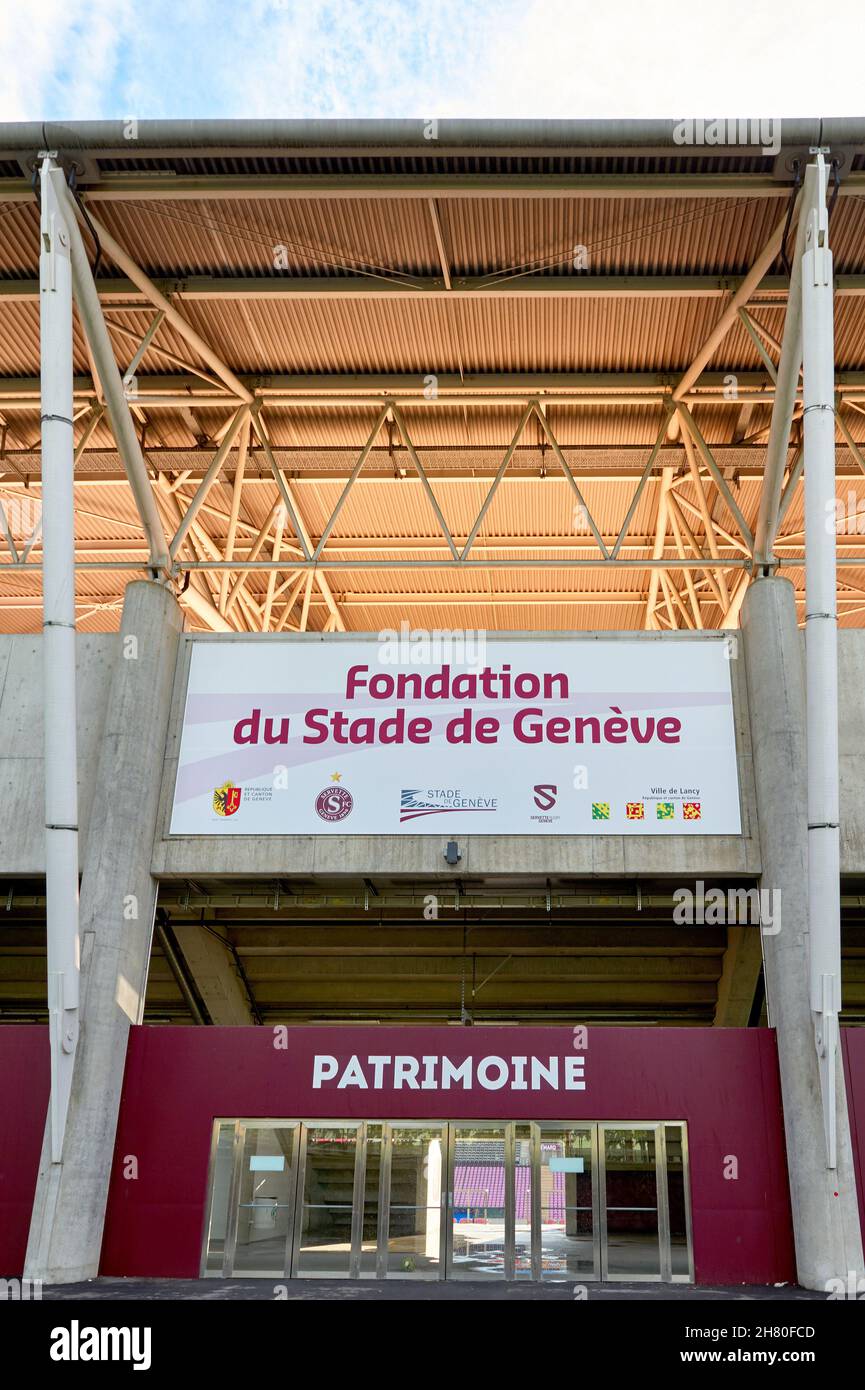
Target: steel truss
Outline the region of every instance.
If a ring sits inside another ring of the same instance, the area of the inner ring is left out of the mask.
[[[782,345],[757,317],[760,304],[779,304],[784,284],[768,276],[786,230],[783,216],[747,275],[722,282],[671,276],[670,294],[724,294],[726,307],[688,369],[678,379],[646,374],[438,379],[433,393],[417,377],[358,379],[240,378],[177,308],[167,283],[152,281],[109,232],[91,207],[87,212],[105,254],[126,279],[94,283],[80,230],[81,209],[63,182],[58,201],[70,233],[75,291],[91,364],[91,378],[72,382],[76,463],[85,463],[97,428],[108,418],[141,521],[144,542],[130,540],[129,557],[108,559],[85,549],[77,569],[151,573],[172,584],[199,621],[216,630],[304,630],[314,611],[327,629],[344,630],[345,622],[326,575],[340,571],[640,570],[649,573],[648,597],[630,595],[626,602],[644,604],[645,627],[702,629],[711,604],[713,624],[735,626],[753,568],[804,562],[778,530],[801,475],[801,453],[789,462],[790,432],[803,409],[800,379],[787,370],[789,332]],[[436,472],[423,462],[404,412],[422,406],[425,411],[511,406],[520,418],[466,534],[453,533],[435,493]],[[590,459],[574,467],[553,420],[558,406],[617,409],[638,404],[658,411],[655,438],[633,466],[635,485],[615,533],[603,533],[585,500],[585,476],[623,476],[592,472]],[[369,434],[346,473],[344,487],[315,539],[308,530],[301,498],[317,474],[288,477],[267,423],[273,411],[300,409],[328,412],[345,408],[369,410]],[[519,467],[520,451],[539,451],[573,496],[575,536],[508,540],[482,534],[490,507],[507,477],[541,477],[536,467]],[[433,539],[366,543],[339,537],[336,523],[353,489],[383,475],[421,489],[429,510]],[[752,410],[762,404],[772,404],[764,487],[753,533],[738,501],[736,478],[706,441],[693,412],[707,403],[736,410],[743,447],[757,447],[767,431],[747,432]],[[204,464],[178,474],[164,471],[141,441],[155,412],[178,409],[202,440],[196,409],[224,411]],[[764,361],[765,372],[738,373],[736,393],[729,394],[729,373],[705,371],[729,331],[742,325]],[[0,528],[11,572],[40,573],[41,538],[38,531],[16,545],[2,502],[22,491],[11,471],[0,486]],[[865,374],[848,374],[838,389],[836,418],[856,469],[865,474],[865,460],[839,410],[865,407]],[[38,403],[38,381],[4,382],[0,394],[4,430]],[[263,523],[252,528],[243,513],[249,490],[269,484],[276,491]],[[650,276],[620,286],[582,282],[582,293],[654,294]],[[631,528],[641,501],[653,492],[656,498],[654,534],[635,537]],[[143,337],[122,322],[124,308],[140,310],[146,302],[155,313]],[[179,370],[174,378],[148,373],[129,389],[142,364],[156,356]],[[438,601],[500,603],[507,595],[465,591]],[[207,501],[218,479],[232,488],[228,513]],[[158,338],[165,324],[186,343],[187,355],[166,350]],[[799,313],[798,255],[788,299],[788,321]],[[539,592],[537,600],[580,604],[582,594]],[[3,453],[17,476],[31,449]],[[268,574],[265,594],[251,592],[248,580],[259,571]],[[846,276],[842,293],[861,294],[865,278]],[[4,287],[12,298],[33,293],[26,281]],[[865,563],[848,545],[840,547],[845,565]],[[443,241],[437,236],[445,286],[450,277]],[[204,296],[224,292],[212,282],[191,288]],[[862,592],[852,587],[844,600],[861,604]],[[434,229],[440,227],[434,198],[428,205]],[[527,548],[553,552],[526,557]],[[515,292],[538,293],[517,282]]]

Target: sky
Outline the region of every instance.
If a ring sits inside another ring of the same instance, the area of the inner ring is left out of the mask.
[[[865,114],[861,75],[865,16],[864,0],[728,0],[714,4],[699,0],[602,0],[595,5],[563,0],[255,0],[240,4],[220,0],[0,0],[0,120],[79,120],[107,118],[307,117],[729,117],[841,116]]]

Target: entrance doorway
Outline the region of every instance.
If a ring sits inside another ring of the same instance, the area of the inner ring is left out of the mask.
[[[281,1277],[563,1281],[632,1280],[693,1281],[686,1126],[683,1122],[309,1121],[234,1119],[215,1122],[201,1274],[212,1277]]]

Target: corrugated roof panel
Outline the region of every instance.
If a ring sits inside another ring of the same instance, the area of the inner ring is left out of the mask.
[[[96,214],[134,259],[153,276],[227,273],[269,277],[277,273],[330,276],[363,272],[438,275],[440,270],[427,204],[418,200],[232,200],[229,204],[165,200],[134,204],[101,203]]]
[[[235,371],[251,373],[416,373],[420,391],[426,375],[495,372],[684,371],[721,315],[715,299],[644,300],[640,299],[455,299],[402,300],[193,301],[185,309],[191,323]],[[732,365],[744,370],[760,366],[759,358],[751,345]]]
[[[446,238],[455,274],[483,275],[511,270],[553,271],[562,275],[577,269],[596,274],[680,273],[729,275],[745,273],[767,241],[781,214],[777,199],[717,199],[710,202],[671,198],[659,203],[652,199],[582,198],[567,199],[465,199],[441,200]]]
[[[357,568],[325,572],[349,628],[376,630],[405,618],[428,625],[503,628],[643,628],[650,572],[575,567],[569,561],[596,557],[595,541],[536,419],[531,420],[477,535],[472,559],[501,561],[501,568],[424,568],[422,562],[450,554],[397,429],[384,428],[334,527],[325,555],[345,560],[385,557],[398,565],[386,571]],[[724,310],[723,298],[452,297],[356,299],[186,300],[180,290],[173,302],[235,371],[253,374],[400,374],[471,374],[633,371],[664,375],[669,386],[688,365]],[[559,152],[309,152],[172,155],[178,181],[203,170],[266,172],[552,172],[575,176],[573,197],[435,198],[453,279],[511,273],[572,274],[575,247],[586,247],[588,273],[743,275],[785,210],[786,198],[579,197],[579,176],[588,172],[745,169],[770,172],[759,152],[737,156]],[[157,277],[184,279],[187,275],[436,277],[441,270],[427,199],[174,199],[98,204],[97,213],[135,259]],[[405,422],[457,544],[464,544],[519,420],[519,405],[404,407]],[[659,406],[550,406],[547,417],[606,543],[617,534],[660,423]],[[267,428],[313,542],[319,538],[375,417],[375,407],[281,409],[264,404]],[[105,418],[78,465],[76,532],[80,560],[142,557],[143,536]],[[219,407],[134,410],[148,466],[172,486],[183,505],[194,495],[234,402]],[[770,407],[703,401],[693,413],[752,528],[757,515]],[[688,523],[705,549],[700,511],[681,442],[666,444],[636,507],[621,555],[642,560],[654,542],[662,468],[672,468]],[[839,480],[843,526],[838,538],[842,625],[865,625],[865,579],[843,560],[864,551],[865,479]],[[38,500],[39,410],[9,411],[0,448],[0,494],[15,501],[26,475]],[[0,377],[37,376],[39,368],[38,302],[0,299]],[[35,200],[0,211],[0,279],[34,277],[38,274],[38,213]],[[79,626],[94,631],[116,628],[128,571],[78,571]],[[261,449],[250,450],[234,550],[245,555],[278,496]],[[865,199],[842,198],[832,212],[831,237],[837,273],[861,274],[865,245]],[[0,583],[0,627],[32,631],[41,621],[40,575],[15,571]],[[231,508],[237,453],[232,450],[196,521],[207,533],[203,554],[222,554]],[[865,369],[865,299],[847,296],[836,303],[836,358],[842,371]],[[153,317],[153,308],[134,301],[106,309],[119,368],[124,370]],[[176,328],[163,324],[137,375],[144,394],[151,376],[183,371],[168,355],[203,366]],[[713,370],[765,372],[761,357],[743,326],[736,323],[709,364]],[[802,589],[802,569],[783,560],[801,551],[802,485],[788,510],[779,547],[783,571]],[[777,339],[783,333],[784,307],[764,294],[750,312]],[[737,534],[726,504],[706,478],[707,501],[719,525]],[[300,547],[286,525],[277,587],[285,582]],[[74,329],[74,371],[87,378],[91,367],[76,314]],[[103,167],[164,167],[160,157],[106,158]],[[321,630],[330,610],[314,585],[309,627]],[[245,587],[257,603],[267,595],[268,574],[256,571]],[[856,439],[865,442],[865,417],[846,407],[843,418]],[[701,599],[706,623],[722,620],[710,596]],[[22,511],[12,529],[17,542],[27,538]],[[838,468],[853,467],[846,450],[838,447]],[[521,560],[552,560],[545,568],[523,568]],[[720,536],[722,556],[742,553]],[[751,447],[729,447],[743,436],[756,442]],[[274,551],[271,529],[260,555]],[[664,554],[677,553],[669,530]],[[704,595],[703,570],[692,574]]]

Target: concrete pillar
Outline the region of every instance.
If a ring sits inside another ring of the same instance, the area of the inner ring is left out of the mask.
[[[818,1066],[809,996],[805,688],[801,639],[797,624],[793,585],[780,578],[763,578],[753,582],[743,603],[742,620],[762,862],[762,889],[774,892],[775,925],[763,938],[769,1020],[777,1035],[798,1278],[803,1287],[824,1291],[828,1280],[862,1274],[863,1256],[842,1058],[838,1055],[836,1101],[838,1142],[837,1171],[827,1170]]]
[[[80,908],[82,953],[81,1026],[62,1160],[54,1165],[44,1143],[25,1265],[27,1276],[52,1283],[81,1281],[97,1276],[130,1024],[141,1022],[157,889],[150,871],[160,791],[161,775],[182,613],[173,595],[161,585],[141,580],[127,588],[99,756],[94,799],[83,863]]]
[[[219,927],[205,928],[198,924],[172,924],[175,941],[213,1025],[218,1026],[251,1025],[255,1023],[248,997],[228,948],[226,929]]]
[[[761,932],[758,926],[727,924],[727,944],[723,959],[723,973],[718,985],[718,995],[714,1021],[715,1027],[747,1027],[753,1011],[762,962]]]

